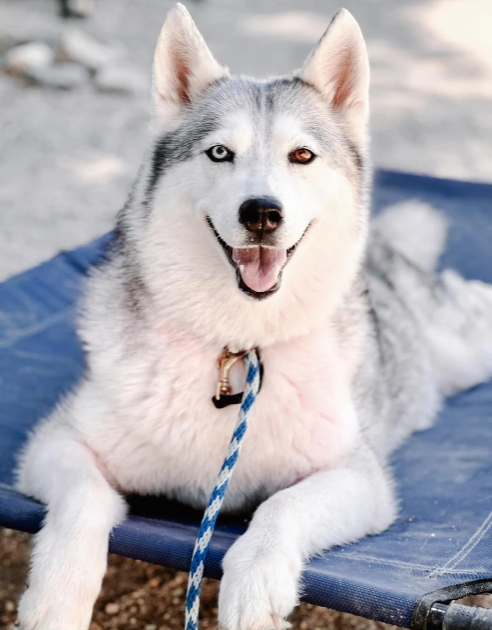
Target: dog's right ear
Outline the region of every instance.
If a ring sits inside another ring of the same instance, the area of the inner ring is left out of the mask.
[[[228,70],[217,63],[185,7],[178,3],[169,13],[162,28],[155,53],[153,68],[153,88],[154,112],[157,125],[160,131],[169,131],[177,127],[183,110],[201,91],[215,80],[228,73]]]

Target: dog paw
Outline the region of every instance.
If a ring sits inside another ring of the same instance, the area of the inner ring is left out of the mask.
[[[298,583],[301,570],[301,564],[279,551],[264,550],[256,548],[248,540],[247,533],[231,547],[224,560],[224,575],[221,582],[219,597],[219,625],[222,630],[278,630],[291,627],[286,618],[298,602]]]
[[[53,630],[57,629],[70,630],[86,630],[89,626],[92,614],[92,605],[78,605],[74,602],[69,603],[68,598],[61,597],[61,593],[52,593],[42,592],[30,586],[19,602],[17,626],[18,630]]]

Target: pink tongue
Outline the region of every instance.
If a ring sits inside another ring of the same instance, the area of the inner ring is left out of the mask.
[[[278,280],[278,276],[286,261],[287,255],[285,250],[259,247],[254,247],[250,248],[233,248],[233,259],[239,267],[244,283],[252,290],[259,293],[264,292],[272,288]]]

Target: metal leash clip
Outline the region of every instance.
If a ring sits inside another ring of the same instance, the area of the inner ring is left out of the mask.
[[[232,394],[232,389],[229,380],[229,373],[231,369],[237,361],[245,359],[246,355],[250,352],[255,352],[259,357],[259,352],[257,348],[252,349],[235,353],[230,351],[226,346],[222,352],[217,362],[217,366],[219,371],[219,377],[216,390],[216,394],[212,398],[212,402],[216,408],[221,409],[230,405],[239,404],[242,402],[244,392]],[[261,388],[263,373],[263,366],[260,361],[260,390]]]
[[[215,400],[219,401],[222,396],[227,396],[231,395],[231,388],[229,380],[229,373],[234,364],[239,360],[244,358],[247,352],[243,351],[238,353],[232,353],[226,348],[224,348],[217,362],[217,366],[219,370],[219,379],[217,385]]]

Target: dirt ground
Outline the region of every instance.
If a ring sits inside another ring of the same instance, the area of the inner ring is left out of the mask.
[[[100,597],[97,601],[90,630],[182,630],[184,623],[184,602],[187,574],[144,562],[131,560],[110,554],[108,568]],[[27,534],[0,528],[0,630],[13,630],[16,617],[16,603],[26,583],[31,537]],[[292,630],[390,630],[396,627],[329,610],[303,603],[296,609],[291,618]],[[206,579],[203,586],[200,626],[201,630],[216,628],[218,582]]]

